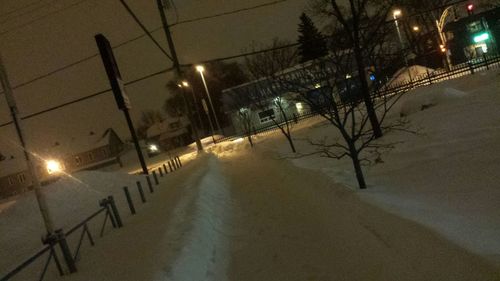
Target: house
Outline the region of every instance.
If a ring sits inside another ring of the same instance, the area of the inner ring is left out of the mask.
[[[101,136],[91,132],[85,137],[74,138],[65,142],[54,141],[50,147],[45,147],[38,152],[39,159],[48,160],[57,160],[67,173],[73,172],[86,169],[90,169],[117,162],[120,164],[120,156],[124,149],[124,143],[119,137],[113,129],[107,129]],[[20,155],[8,157],[0,161],[0,198],[5,198],[17,194],[25,192],[32,188],[32,180],[24,157],[21,153]],[[50,175],[44,163],[40,162],[35,163],[38,175],[43,184],[53,179],[54,175]]]
[[[270,77],[263,78],[223,90],[223,102],[225,111],[231,121],[236,133],[243,134],[272,126],[275,122],[294,121],[301,116],[324,107],[327,102],[324,97],[333,97],[340,103],[360,99],[359,80],[353,63],[350,64],[351,68],[345,73],[340,74],[332,59],[326,58],[307,62],[284,70]],[[341,51],[346,60],[352,60],[349,51]]]
[[[153,144],[158,145],[161,150],[165,151],[190,144],[193,140],[189,124],[189,122],[186,117],[181,117],[176,118],[172,121],[167,121],[167,120],[153,124],[147,131],[146,135],[148,144]]]
[[[451,61],[454,65],[466,62],[475,59],[481,59],[483,55],[487,54],[498,55],[498,49],[497,40],[500,40],[500,8],[496,8],[490,10],[468,16],[449,23],[444,26],[443,31],[445,34],[447,42],[447,48],[449,51]]]

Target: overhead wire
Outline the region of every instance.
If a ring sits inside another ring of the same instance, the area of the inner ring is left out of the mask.
[[[134,20],[141,28],[150,39],[161,51],[168,58],[172,61],[173,61],[171,55],[166,52],[166,51],[151,34],[137,16],[128,5],[125,1],[126,0],[120,0],[120,2],[126,10]]]
[[[72,4],[56,10],[35,18],[34,19],[6,30],[0,32],[0,36],[2,36],[11,32],[30,25],[33,24],[33,23],[51,16],[62,12],[72,8],[85,2],[90,0],[81,0]]]

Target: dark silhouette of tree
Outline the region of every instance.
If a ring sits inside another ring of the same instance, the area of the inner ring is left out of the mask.
[[[299,49],[300,61],[303,62],[311,60],[325,56],[328,52],[326,41],[324,37],[316,27],[310,17],[308,17],[304,12],[300,17],[300,22],[298,30],[299,34],[298,41],[299,45]]]

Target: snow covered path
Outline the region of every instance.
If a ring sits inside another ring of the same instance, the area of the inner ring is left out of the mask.
[[[226,174],[233,180],[231,193],[239,208],[236,221],[239,237],[231,242],[232,251],[230,271],[230,280],[435,280],[499,280],[494,270],[479,259],[417,224],[389,214],[360,200],[354,192],[335,185],[320,173],[305,170],[292,166],[288,161],[276,160],[271,156],[262,156],[252,153],[245,156],[223,160]]]
[[[285,160],[278,160],[262,151],[217,158],[212,155],[205,155],[174,174],[164,186],[160,186],[150,202],[135,216],[128,218],[123,229],[109,233],[93,248],[86,247],[77,273],[63,279],[68,280],[267,280],[497,280],[494,270],[481,260],[420,226],[387,213],[360,200],[354,192],[334,185],[325,175],[295,167]]]

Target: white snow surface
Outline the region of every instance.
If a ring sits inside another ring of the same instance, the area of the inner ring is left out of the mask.
[[[364,169],[369,188],[363,191],[357,190],[354,174],[349,159],[338,161],[317,156],[299,157],[291,153],[285,138],[277,131],[254,137],[255,147],[251,148],[246,138],[211,146],[206,138],[206,154],[196,154],[193,145],[177,152],[182,154],[183,168],[162,178],[153,195],[147,192],[148,203],[140,205],[135,189],[133,194],[138,214],[131,217],[126,206],[122,186],[134,187],[140,176],[126,174],[135,171],[137,164],[126,163],[126,168],[81,172],[45,187],[50,208],[57,226],[67,229],[96,210],[98,199],[114,194],[125,226],[117,230],[107,230],[103,238],[93,231],[97,246],[91,248],[85,239],[77,274],[66,276],[63,280],[364,280],[500,280],[500,245],[498,172],[500,167],[500,129],[500,97],[496,92],[500,83],[498,72],[488,72],[417,89],[404,96],[394,108],[392,120],[404,114],[418,134],[393,132],[383,137],[382,141],[398,143],[394,149],[383,154],[381,163]],[[4,273],[41,247],[39,239],[43,228],[32,192],[0,204],[0,272]],[[335,130],[320,117],[313,117],[294,126],[293,135],[298,152],[306,154],[314,149],[307,140],[336,136]],[[36,270],[29,269],[14,280],[36,279]],[[170,155],[166,154],[147,162],[152,166],[159,166]],[[51,268],[47,280],[58,280],[57,274]]]

